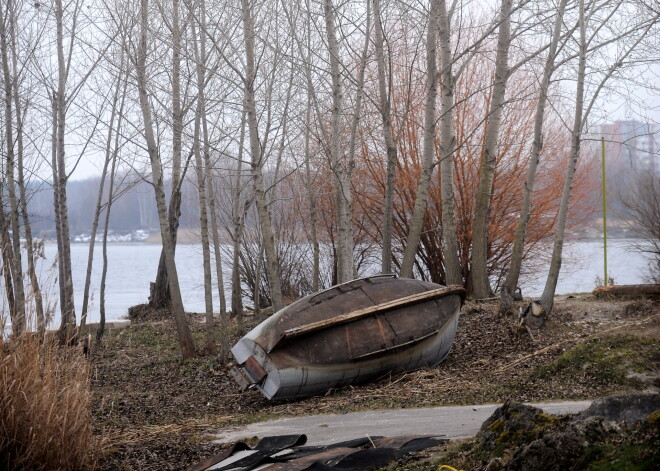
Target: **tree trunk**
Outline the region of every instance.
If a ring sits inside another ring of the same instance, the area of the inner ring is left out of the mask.
[[[63,291],[64,297],[61,307],[62,320],[58,334],[61,344],[76,343],[76,319],[73,292],[70,240],[68,217],[67,192],[66,190],[67,180],[65,152],[65,126],[67,103],[65,95],[65,89],[67,78],[67,64],[65,60],[63,39],[64,35],[63,22],[63,8],[61,0],[55,0],[55,15],[57,34],[56,44],[57,48],[58,78],[58,85],[55,102],[57,130],[56,141],[56,161],[57,171],[55,177],[57,178],[56,191],[56,218],[59,222],[57,234],[61,250],[58,251],[61,268],[59,281]]]
[[[171,28],[172,50],[172,168],[171,181],[172,189],[168,213],[169,223],[173,247],[176,252],[177,237],[181,208],[182,150],[183,116],[181,102],[181,40],[182,34],[180,26],[180,5],[179,0],[172,0],[172,23]],[[151,294],[148,302],[152,308],[171,308],[171,294],[169,290],[169,283],[165,257],[164,248],[160,258],[155,282],[151,287]]]
[[[127,81],[124,85],[119,115],[115,137],[114,149],[112,155],[112,161],[108,186],[103,235],[102,240],[102,267],[100,284],[99,289],[100,293],[99,306],[99,311],[100,315],[99,326],[96,332],[96,341],[100,343],[105,331],[106,315],[105,306],[106,284],[108,263],[107,246],[107,242],[111,209],[114,199],[114,187],[116,175],[116,171],[117,155],[119,151],[119,137],[121,134],[121,124],[123,115],[124,101],[126,95]]]
[[[486,128],[485,146],[483,152],[473,227],[473,240],[470,272],[472,279],[472,294],[477,299],[490,297],[491,291],[488,276],[488,226],[490,205],[498,151],[499,132],[509,70],[508,65],[508,56],[510,44],[510,21],[512,0],[502,0],[500,15],[500,21],[495,68],[495,77]]]
[[[560,205],[549,272],[540,302],[548,316],[552,313],[555,292],[561,266],[564,235],[569,202],[573,184],[575,172],[580,151],[584,101],[584,93],[586,70],[586,58],[587,48],[585,19],[584,0],[579,0],[579,26],[580,36],[577,82],[574,122],[572,132],[572,143]]]
[[[234,229],[232,238],[233,242],[232,271],[231,277],[232,281],[232,313],[237,319],[240,332],[243,332],[244,323],[241,282],[240,273],[240,253],[241,243],[243,236],[243,227],[244,215],[248,207],[241,213],[241,209],[240,198],[242,186],[242,165],[244,153],[244,148],[246,121],[247,114],[244,106],[242,114],[238,153],[236,178],[233,190],[232,220],[234,224]]]
[[[6,157],[5,176],[7,180],[8,197],[11,211],[9,217],[12,233],[11,237],[13,254],[10,260],[12,277],[13,278],[14,306],[12,321],[12,330],[15,335],[19,336],[26,330],[26,302],[24,286],[20,240],[19,205],[16,193],[15,172],[15,154],[14,149],[15,143],[13,133],[13,100],[14,96],[13,81],[9,64],[9,58],[6,23],[4,15],[0,10],[0,51],[3,73],[5,111],[4,115],[5,129],[5,153]],[[4,208],[0,207],[0,211],[4,211]]]
[[[556,16],[551,39],[539,91],[539,96],[535,113],[534,133],[527,176],[523,190],[523,198],[521,207],[520,218],[517,225],[514,243],[511,256],[511,260],[507,276],[501,291],[500,306],[500,313],[506,313],[511,312],[513,308],[513,297],[518,285],[522,262],[525,238],[531,212],[531,205],[537,169],[540,155],[543,145],[543,123],[551,76],[555,69],[555,61],[562,23],[567,0],[561,0]]]
[[[57,93],[53,91],[51,98],[52,113],[51,118],[51,166],[53,174],[53,200],[55,221],[56,233],[57,255],[59,304],[61,316],[65,313],[65,300],[64,279],[62,257],[62,244],[60,228],[61,224],[59,208],[59,186],[60,182],[57,164],[57,111],[58,107],[57,102]],[[62,324],[57,334],[61,343],[66,343],[66,331],[62,336]]]
[[[310,235],[312,247],[313,262],[312,273],[312,292],[317,292],[319,289],[320,267],[320,246],[317,231],[317,218],[316,198],[311,175],[310,133],[309,126],[305,126],[305,185],[308,198],[310,222]],[[310,124],[311,106],[308,90],[308,101],[306,111],[306,122]]]
[[[211,235],[213,246],[220,313],[220,354],[224,356],[228,350],[227,327],[227,310],[222,262],[222,257],[218,224],[218,218],[215,201],[214,174],[211,159],[207,114],[206,109],[206,96],[204,86],[200,85],[198,98],[201,114],[200,114],[202,129],[204,169],[206,188],[208,199],[208,210],[211,220]],[[201,85],[206,83],[207,54],[206,49],[206,11],[205,0],[200,1],[200,22],[201,26],[200,37],[200,56],[198,62],[201,76],[198,81]]]
[[[115,92],[112,100],[110,120],[106,139],[105,158],[102,170],[96,204],[96,207],[93,219],[90,242],[88,250],[88,255],[82,307],[81,313],[80,332],[83,333],[86,323],[88,307],[95,243],[96,236],[103,205],[103,200],[104,188],[109,166],[112,159],[112,142],[114,127],[117,111],[117,106],[121,89],[120,76],[117,80]],[[124,66],[122,54],[120,66],[120,70],[123,71]],[[108,205],[110,204],[110,200],[108,200]]]
[[[217,349],[215,338],[215,323],[213,315],[212,282],[210,244],[208,218],[207,181],[211,176],[205,170],[201,147],[202,134],[201,123],[205,110],[204,96],[205,78],[204,70],[206,58],[201,56],[196,41],[193,45],[196,61],[197,83],[198,91],[197,108],[195,113],[193,143],[199,202],[200,220],[200,228],[203,260],[206,333],[206,344],[205,348],[207,354],[217,354]],[[192,23],[192,29],[193,39],[197,37],[194,23]],[[220,277],[218,283],[223,282]]]
[[[27,253],[28,271],[35,308],[37,333],[40,339],[44,338],[46,327],[46,321],[44,312],[42,295],[39,281],[36,274],[34,244],[27,206],[27,201],[24,166],[23,118],[18,91],[18,61],[16,39],[16,31],[17,25],[14,1],[9,3],[9,22],[11,30],[12,69],[15,82],[14,89],[14,112],[16,117],[17,133],[16,141],[17,149],[17,166],[20,208],[23,222]]]
[[[436,108],[437,88],[436,43],[438,29],[439,9],[439,0],[431,0],[428,22],[426,44],[427,82],[426,87],[422,165],[422,171],[416,193],[411,223],[405,247],[401,270],[401,277],[412,277],[414,264],[423,226],[429,188],[434,166],[434,143],[436,123],[435,112]]]
[[[151,111],[147,90],[146,66],[147,52],[148,0],[141,0],[141,29],[136,68],[139,98],[144,123],[145,135],[152,171],[152,181],[154,189],[159,219],[166,268],[167,272],[173,312],[183,359],[191,359],[195,353],[193,341],[186,318],[181,295],[175,261],[174,245],[171,235],[171,230],[166,203],[161,162],[153,130]]]
[[[271,295],[273,310],[277,311],[283,307],[279,265],[271,220],[265,194],[262,169],[264,164],[259,135],[254,85],[256,74],[254,51],[254,27],[249,0],[242,0],[242,13],[245,41],[246,67],[246,75],[244,79],[245,91],[245,104],[247,111],[247,120],[250,144],[252,173],[255,192],[255,198],[260,226],[262,232],[264,249],[266,257],[266,269]]]
[[[12,262],[13,252],[11,246],[11,239],[9,235],[8,226],[5,216],[4,210],[0,209],[0,251],[2,255],[2,270],[4,278],[5,290],[9,307],[10,317],[12,320],[12,330],[16,335],[20,334],[14,330],[14,320],[17,316],[16,311],[16,306],[12,275]],[[0,182],[0,208],[4,208],[3,197],[3,186]]]
[[[452,69],[453,59],[451,55],[451,39],[449,19],[445,0],[441,0],[439,11],[439,33],[441,64],[440,81],[442,88],[441,100],[440,133],[440,150],[442,214],[442,239],[444,247],[443,255],[445,271],[445,285],[463,285],[463,279],[458,252],[458,244],[456,235],[454,211],[454,148],[456,144],[453,129],[453,118],[455,83],[456,79],[453,74]]]
[[[350,177],[351,173],[350,163],[346,164],[342,155],[341,144],[342,136],[341,119],[343,104],[343,97],[338,46],[336,36],[334,7],[331,0],[324,0],[324,12],[330,65],[332,81],[332,128],[330,150],[331,169],[335,177],[335,188],[337,215],[337,283],[342,283],[353,279],[353,263],[352,213],[351,206],[352,193]]]
[[[383,125],[383,134],[386,148],[387,158],[385,191],[384,214],[382,234],[381,269],[381,273],[386,274],[392,273],[392,238],[394,181],[397,159],[397,146],[393,139],[391,119],[391,88],[387,86],[384,47],[384,30],[382,21],[380,0],[373,0],[375,25],[375,49],[378,73],[380,113]]]

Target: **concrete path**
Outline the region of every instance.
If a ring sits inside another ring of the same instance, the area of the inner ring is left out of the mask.
[[[403,435],[417,435],[440,436],[455,438],[475,435],[484,421],[490,416],[499,405],[457,406],[417,409],[408,409],[341,414],[321,415],[281,419],[265,422],[255,423],[240,427],[230,427],[217,436],[217,442],[226,443],[255,437],[295,434],[307,434],[307,445],[324,445],[367,436],[384,436],[391,437]],[[564,402],[532,404],[550,414],[568,414],[580,412],[590,406],[591,400],[590,401]]]

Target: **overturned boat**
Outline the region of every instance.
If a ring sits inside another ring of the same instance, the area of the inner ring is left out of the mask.
[[[256,386],[268,399],[288,399],[312,395],[331,388],[370,381],[386,374],[407,371],[438,364],[448,355],[456,332],[459,314],[465,297],[465,290],[459,286],[445,286],[423,281],[386,275],[354,280],[305,297],[282,309],[254,328],[231,349],[238,365],[229,372],[243,389]]]

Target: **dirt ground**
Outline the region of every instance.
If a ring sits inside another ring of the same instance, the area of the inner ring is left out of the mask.
[[[209,436],[228,425],[263,420],[290,415],[337,413],[373,409],[424,407],[440,405],[502,402],[508,399],[519,401],[537,401],[593,398],[613,393],[660,390],[660,301],[644,299],[630,300],[599,300],[586,295],[557,300],[554,311],[545,328],[530,334],[516,330],[514,317],[498,317],[495,303],[469,303],[463,308],[453,349],[447,360],[436,367],[384,378],[375,383],[329,391],[324,395],[293,402],[271,403],[255,390],[241,393],[227,373],[231,366],[230,356],[201,357],[187,362],[181,362],[173,324],[170,320],[143,321],[107,334],[103,346],[92,351],[92,386],[94,425],[104,450],[100,469],[139,470],[184,469],[188,465],[219,452],[222,447],[209,442]],[[200,315],[190,315],[195,339],[201,345],[204,333]],[[229,346],[239,338],[236,326],[231,324]]]

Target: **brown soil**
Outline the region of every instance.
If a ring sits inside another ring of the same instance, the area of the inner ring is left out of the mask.
[[[470,303],[464,307],[453,349],[448,359],[437,367],[385,378],[376,383],[330,391],[325,395],[294,402],[272,403],[255,391],[240,393],[227,372],[231,366],[228,356],[201,357],[188,362],[181,362],[173,322],[163,320],[134,323],[127,329],[109,332],[102,347],[93,349],[92,385],[95,428],[105,451],[101,469],[142,470],[184,469],[188,465],[219,452],[222,446],[209,443],[209,437],[224,426],[289,415],[350,412],[358,410],[501,402],[509,398],[518,401],[534,401],[593,398],[618,392],[659,390],[660,384],[660,302],[651,300],[607,301],[589,298],[557,300],[555,311],[544,329],[534,332],[533,340],[526,331],[518,332],[513,317],[498,317],[496,304]],[[642,360],[643,366],[624,377],[603,375],[584,366],[576,371],[554,366],[561,355],[579,345],[611,350],[607,339],[623,339],[612,344],[625,350],[628,341],[642,336],[634,352],[622,351],[633,367]],[[198,345],[203,342],[202,316],[192,315],[191,322]],[[233,323],[230,327],[230,345],[240,337]]]

